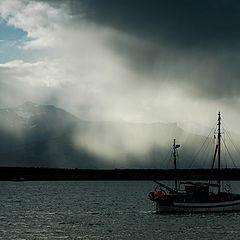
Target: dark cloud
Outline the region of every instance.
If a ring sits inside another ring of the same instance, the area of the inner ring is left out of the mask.
[[[121,0],[117,1],[107,0],[84,0],[80,1],[70,1],[71,8],[74,15],[79,14],[79,9],[84,12],[84,18],[99,25],[113,28],[133,37],[133,39],[119,38],[113,40],[110,46],[120,54],[124,56],[129,66],[137,71],[147,74],[151,73],[159,75],[154,80],[159,82],[168,81],[177,82],[179,88],[184,86],[189,88],[190,94],[196,97],[213,98],[236,97],[240,88],[239,80],[240,75],[238,63],[239,63],[240,35],[239,29],[240,25],[240,2],[235,0],[203,0],[199,1],[185,0],[149,0]]]
[[[99,27],[100,31],[107,29],[115,30],[118,34],[113,34],[107,37],[103,40],[107,47],[116,52],[118,56],[123,57],[127,67],[136,72],[141,74],[141,78],[136,80],[150,85],[166,83],[167,82],[175,84],[176,88],[181,88],[194,98],[233,98],[238,97],[240,86],[239,82],[240,74],[239,70],[240,34],[238,30],[240,26],[240,2],[236,0],[203,0],[199,1],[187,0],[120,0],[116,1],[110,0],[69,0],[65,1],[49,0],[45,1],[54,6],[68,6],[73,18],[71,22],[77,31],[78,25],[86,24],[86,28],[93,26],[88,23],[94,23],[93,31],[97,31],[95,27]],[[129,81],[136,81],[131,78]]]
[[[72,7],[73,13],[77,11],[78,7],[84,8],[86,18],[98,23],[116,28],[152,41],[164,40],[174,45],[183,47],[210,46],[225,46],[225,44],[238,44],[240,36],[239,30],[240,24],[240,2],[235,0],[223,1],[225,0],[203,0],[199,1],[185,0],[180,1],[178,0],[130,0],[132,1],[124,0],[117,1],[105,0],[100,1],[96,0],[84,0],[82,1],[72,1]]]
[[[130,37],[115,37],[109,42],[109,46],[120,55],[124,57],[128,66],[137,72],[148,75],[151,74],[159,75],[153,79],[160,83],[167,81],[175,83],[177,80],[178,87],[187,86],[195,97],[214,98],[218,98],[233,97],[237,96],[240,89],[240,85],[238,80],[240,77],[239,67],[240,37],[240,2],[236,0],[203,0],[199,1],[187,0],[120,0],[116,1],[108,0],[71,0],[62,2],[69,4],[71,13],[79,22],[84,20],[102,27],[109,27]],[[59,5],[59,0],[54,3]],[[150,81],[149,76],[146,80]]]

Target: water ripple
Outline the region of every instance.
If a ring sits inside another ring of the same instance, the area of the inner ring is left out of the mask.
[[[240,234],[239,227],[240,213],[198,214],[155,214],[154,205],[146,198],[147,194],[153,187],[151,182],[25,182],[19,185],[11,182],[0,182],[0,189],[1,193],[0,200],[0,239],[6,240],[23,239],[29,240],[34,239],[52,239],[50,240],[59,239],[112,239],[116,240],[135,239],[167,239],[210,239],[214,240],[219,239],[240,239]]]

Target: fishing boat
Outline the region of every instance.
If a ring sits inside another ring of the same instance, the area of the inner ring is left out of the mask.
[[[176,176],[177,166],[177,156],[176,152],[180,145],[176,144],[176,140],[174,138],[173,145],[173,159],[175,176],[174,187],[167,186],[167,185],[157,181],[156,180],[157,186],[153,192],[150,192],[148,196],[150,200],[156,202],[156,212],[159,213],[170,212],[174,213],[183,212],[189,212],[193,213],[202,212],[217,212],[240,211],[240,194],[235,194],[231,192],[231,187],[227,184],[223,187],[221,183],[220,174],[218,174],[218,180],[214,183],[209,180],[208,182],[179,182]],[[216,143],[215,147],[213,160],[212,165],[212,169],[214,166],[217,159],[217,172],[220,172],[221,166],[221,115],[219,111],[218,116],[216,134]]]

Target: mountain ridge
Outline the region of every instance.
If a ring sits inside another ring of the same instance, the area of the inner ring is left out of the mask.
[[[6,108],[0,109],[0,166],[29,167],[49,167],[72,168],[166,168],[171,167],[171,161],[166,162],[167,154],[171,148],[173,137],[181,144],[181,163],[178,167],[187,167],[193,159],[194,153],[203,141],[205,137],[187,132],[180,128],[177,123],[139,123],[117,122],[105,122],[89,121],[83,120],[64,110],[53,105],[41,105],[30,102],[26,102],[14,108]]]

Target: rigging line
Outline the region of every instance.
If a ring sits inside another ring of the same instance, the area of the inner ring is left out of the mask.
[[[206,147],[204,153],[203,151],[203,156],[205,153],[205,157],[203,163],[203,167],[205,165],[207,160],[209,156],[209,150],[211,150],[211,140],[210,138],[209,143]]]
[[[226,151],[223,147],[222,152],[223,157],[225,164],[225,168],[227,168],[227,162]],[[226,142],[226,136],[224,133],[223,137],[224,135],[223,141]],[[224,129],[223,128],[223,130],[224,130]]]
[[[177,168],[181,168],[180,167],[179,154],[177,150],[176,152],[177,158]]]
[[[163,163],[164,162],[168,161],[167,162],[166,167],[167,169],[170,168],[170,162],[172,158],[173,153],[172,150],[173,149],[170,149],[165,156]]]
[[[238,147],[234,142],[229,132],[224,128],[224,130],[226,133],[230,141],[234,147],[236,151],[240,154],[240,151]]]
[[[225,141],[221,141],[223,142],[226,149],[228,153],[233,164],[236,169],[237,167],[231,155],[231,154],[228,149],[226,145]]]
[[[171,168],[172,168],[172,166],[170,167],[171,160],[173,159],[173,151],[171,151],[170,157],[168,161],[168,167]]]
[[[192,168],[193,165],[195,161],[196,161],[199,154],[202,150],[202,149],[206,143],[209,137],[212,133],[214,131],[215,133],[216,128],[217,127],[213,128],[212,128],[210,132],[206,138],[205,138],[203,143],[202,143],[201,147],[198,152],[197,152],[193,158],[193,159],[189,167],[190,168]]]
[[[224,154],[225,168],[227,168],[228,167],[227,158],[226,154],[227,156],[225,149],[224,152],[223,150]]]
[[[240,153],[240,151],[236,144],[234,142],[232,137],[230,133],[227,129],[228,128],[223,127],[223,129],[226,133],[229,139],[233,145],[234,146],[238,149],[234,149]],[[224,125],[225,127],[225,123],[223,123]]]
[[[213,169],[215,164],[216,157],[217,145],[215,143],[216,138],[214,136],[212,144],[212,158],[211,169]]]
[[[192,168],[193,165],[198,158],[199,153],[202,151],[203,151],[203,155],[206,151],[206,147],[204,151],[203,150],[203,149],[205,145],[209,140],[209,142],[211,141],[211,137],[210,140],[209,137],[216,128],[212,128],[210,132],[206,138],[205,138],[203,143],[202,143],[201,147],[193,159],[193,161],[191,163],[189,168]],[[212,144],[207,144],[207,147],[210,145]]]
[[[237,153],[240,154],[240,152],[238,148],[234,143],[230,137],[230,135],[228,136],[231,143],[231,142],[235,150],[236,150]],[[235,166],[237,165],[234,163]],[[228,152],[230,152],[228,151]],[[233,161],[233,159],[232,160]],[[228,149],[227,149],[228,150]]]
[[[172,149],[170,149],[165,156],[163,161],[164,163],[169,155],[171,156],[168,158],[167,166],[167,168],[171,158],[172,153]],[[171,154],[170,154],[170,153],[171,153]]]
[[[229,139],[231,143],[236,151],[236,152],[240,154],[240,151],[236,144],[234,142],[231,136],[231,135],[228,130],[224,127],[223,128],[223,129],[226,134],[226,135]],[[237,167],[231,154],[230,153],[229,149],[227,147],[226,142],[225,140],[227,139],[225,139],[223,140],[224,144],[224,145],[228,153],[233,164],[236,169]],[[225,126],[225,122],[223,125]]]
[[[213,167],[215,162],[215,158],[216,144],[215,143],[216,139],[214,134],[214,137],[212,139],[212,147],[211,152],[212,150],[212,157],[211,155],[212,161],[211,166],[210,175],[213,175]],[[212,180],[211,179],[210,177],[209,179],[209,184],[210,184]]]

